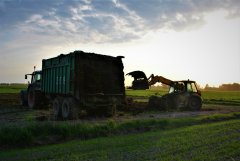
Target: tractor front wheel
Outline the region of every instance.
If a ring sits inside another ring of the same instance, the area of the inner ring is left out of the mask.
[[[28,92],[28,107],[31,109],[33,109],[37,107],[38,105],[39,107],[41,95],[40,91],[36,91],[34,88],[30,88]]]

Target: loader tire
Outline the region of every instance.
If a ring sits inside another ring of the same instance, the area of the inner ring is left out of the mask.
[[[197,97],[191,97],[188,103],[188,106],[190,110],[197,111],[201,109],[202,105],[202,104],[201,100]]]
[[[152,109],[152,108],[155,109],[159,107],[159,101],[158,103],[159,98],[156,96],[150,96],[148,102],[148,107]]]
[[[163,100],[162,97],[155,96],[151,96],[150,98],[149,96],[148,106],[150,109],[154,109],[158,110],[163,111],[165,110],[165,106],[163,106],[162,101]]]

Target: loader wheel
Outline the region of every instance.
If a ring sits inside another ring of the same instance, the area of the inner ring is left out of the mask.
[[[152,96],[150,97],[149,98],[148,103],[148,107],[151,108],[158,108],[160,104],[158,100],[160,99],[156,96]]]
[[[63,103],[62,98],[58,97],[56,97],[53,102],[53,114],[54,120],[59,120],[61,117],[62,111],[61,113],[62,101]]]
[[[39,107],[40,102],[40,98],[41,96],[40,91],[37,91],[33,89],[35,88],[30,88],[28,92],[28,107],[31,109],[33,109],[37,107],[38,105]]]
[[[62,116],[64,120],[71,119],[76,119],[78,118],[78,114],[77,103],[73,98],[65,98],[62,104]]]
[[[190,109],[190,110],[194,110],[195,111],[200,110],[202,105],[201,100],[197,97],[191,97],[189,101],[188,106]]]

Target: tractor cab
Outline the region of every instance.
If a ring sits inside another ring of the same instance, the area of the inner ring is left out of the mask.
[[[31,87],[29,86],[36,88],[34,89],[39,89],[40,91],[41,85],[41,79],[42,71],[35,71],[31,74],[27,74],[25,75],[25,79],[28,79],[28,75],[31,76],[31,83],[30,81],[28,86]]]
[[[35,71],[31,74],[27,74],[25,75],[25,79],[28,79],[28,77],[26,76],[30,75],[31,77],[31,83],[29,84],[33,84],[41,81],[41,73],[43,72],[39,71]]]

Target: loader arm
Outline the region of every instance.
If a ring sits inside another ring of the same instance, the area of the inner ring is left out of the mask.
[[[148,78],[148,82],[149,86],[155,85],[154,84],[159,82],[170,86],[174,83],[173,81],[168,79],[161,76],[154,76],[153,74]]]

